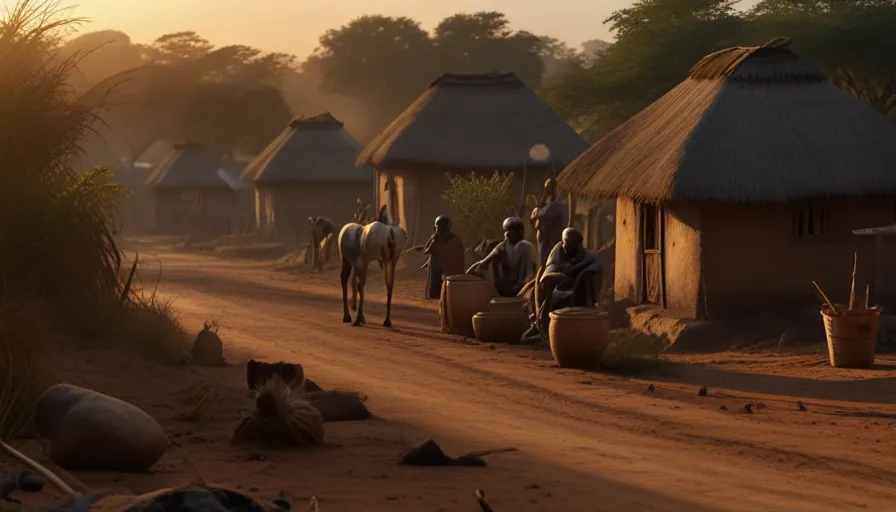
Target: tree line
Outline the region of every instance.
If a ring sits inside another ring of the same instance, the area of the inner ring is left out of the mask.
[[[736,0],[637,0],[629,7],[615,11],[606,21],[617,39],[612,44],[594,39],[576,50],[558,40],[511,28],[509,20],[499,12],[462,13],[444,19],[429,33],[413,18],[365,15],[321,35],[318,48],[301,62],[293,55],[266,52],[240,45],[216,47],[193,31],[164,35],[149,45],[135,45],[121,31],[88,33],[62,46],[61,57],[80,56],[82,73],[74,87],[106,99],[110,138],[128,138],[119,144],[135,155],[158,138],[190,138],[224,153],[260,151],[282,128],[292,113],[313,114],[323,110],[333,111],[362,142],[370,139],[424,90],[428,83],[443,72],[473,73],[510,70],[543,96],[558,113],[589,138],[597,138],[684,80],[690,67],[706,54],[733,45],[756,45],[784,35],[791,38],[796,52],[824,67],[836,85],[887,115],[893,115],[896,97],[892,86],[895,64],[890,57],[896,43],[896,0],[762,0],[750,10],[738,10]]]

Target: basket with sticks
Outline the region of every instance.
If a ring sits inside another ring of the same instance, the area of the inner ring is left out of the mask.
[[[874,362],[881,307],[869,305],[870,287],[866,285],[864,300],[861,304],[857,304],[856,289],[857,254],[854,261],[851,287],[848,306],[834,304],[815,281],[812,282],[824,302],[820,311],[824,324],[831,366],[838,368],[870,368]]]

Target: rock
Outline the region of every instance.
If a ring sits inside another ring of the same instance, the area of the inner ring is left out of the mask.
[[[36,427],[41,436],[51,442],[50,457],[53,462],[66,469],[79,469],[141,472],[148,469],[159,460],[168,447],[168,440],[160,425],[143,410],[125,401],[88,389],[66,384],[50,387],[38,400],[35,412]]]
[[[223,353],[223,342],[217,334],[217,330],[212,330],[211,325],[207,322],[198,334],[192,346],[191,356],[194,363],[203,366],[222,366],[226,364]]]
[[[325,422],[352,421],[366,420],[372,415],[365,405],[360,395],[354,392],[340,391],[321,391],[305,393],[304,398],[307,400],[320,412]]]

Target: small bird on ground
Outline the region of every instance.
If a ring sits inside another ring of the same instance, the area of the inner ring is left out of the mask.
[[[653,384],[650,384],[647,389],[647,392],[654,392],[656,388],[655,387]]]
[[[753,408],[752,410],[753,405],[750,403],[749,403],[744,406],[744,412],[749,414],[753,414]]]
[[[699,391],[698,394],[699,396],[703,397],[707,396],[708,392],[708,390],[706,386],[702,386]]]
[[[797,403],[799,410],[803,412],[807,412],[808,410],[808,409],[805,404],[801,401],[797,401]]]

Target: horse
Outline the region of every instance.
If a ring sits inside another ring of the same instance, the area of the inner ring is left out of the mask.
[[[341,278],[344,314],[343,323],[351,323],[352,319],[349,312],[347,287],[349,278],[352,277],[352,309],[358,311],[353,326],[361,326],[365,324],[364,310],[365,288],[369,264],[375,260],[383,271],[387,292],[387,311],[383,325],[391,328],[391,307],[395,269],[406,243],[407,235],[404,229],[391,223],[386,213],[387,206],[383,206],[379,213],[378,219],[365,225],[354,223],[346,224],[339,233],[338,246],[342,263]]]

